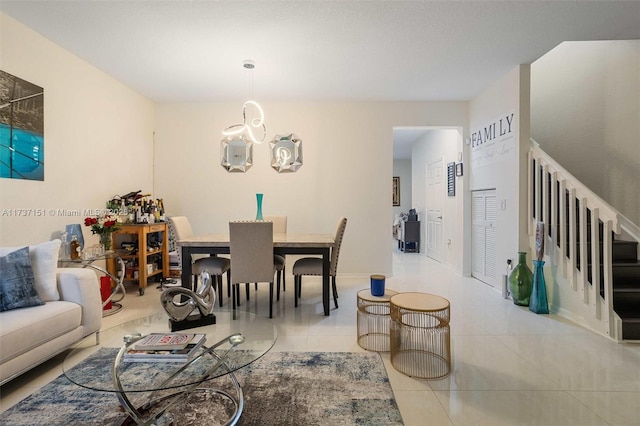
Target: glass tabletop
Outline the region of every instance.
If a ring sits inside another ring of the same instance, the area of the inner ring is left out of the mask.
[[[94,335],[89,336],[73,347],[63,362],[63,374],[72,382],[83,387],[104,392],[146,392],[190,386],[224,375],[244,367],[260,358],[272,348],[277,338],[277,328],[271,320],[257,317],[249,312],[226,310],[214,311],[216,324],[187,329],[179,332],[186,333],[206,334],[206,342],[198,354],[187,363],[154,361],[148,362],[124,362],[118,354],[136,342],[125,344],[124,337],[138,334],[144,336],[150,333],[170,333],[168,316],[164,312],[130,321],[100,332],[98,345]]]
[[[80,258],[74,259],[67,257],[66,258],[60,257],[57,262],[64,263],[79,263],[77,264],[91,263],[95,261],[109,259],[115,259],[132,254],[129,251],[121,249],[105,251],[96,248],[88,247]]]

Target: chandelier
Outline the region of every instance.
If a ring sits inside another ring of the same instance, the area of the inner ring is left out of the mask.
[[[263,143],[266,137],[266,127],[264,123],[264,111],[256,101],[248,100],[243,104],[242,111],[243,122],[240,124],[235,124],[225,128],[222,132],[223,135],[228,137],[233,136],[238,136],[246,138],[255,143]],[[243,62],[243,67],[251,72],[251,90],[253,93],[253,77],[252,72],[255,67],[255,62],[248,60]],[[255,137],[257,132],[259,137]]]

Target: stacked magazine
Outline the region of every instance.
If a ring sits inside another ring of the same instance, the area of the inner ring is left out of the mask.
[[[123,356],[123,362],[179,362],[183,363],[191,360],[203,345],[206,339],[206,334],[174,333],[151,333],[134,343]]]

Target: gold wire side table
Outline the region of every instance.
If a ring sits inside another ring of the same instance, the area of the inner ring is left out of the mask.
[[[388,352],[390,349],[390,316],[389,318],[390,307],[389,303],[392,296],[398,294],[397,291],[386,289],[383,296],[372,296],[370,289],[363,289],[358,292],[357,297],[357,319],[358,345],[364,349],[382,352]]]
[[[400,293],[391,297],[390,302],[390,317],[391,321],[390,338],[391,363],[396,370],[406,375],[413,377],[432,379],[442,378],[450,374],[451,364],[450,335],[450,304],[448,300],[434,294],[411,292],[413,293]]]

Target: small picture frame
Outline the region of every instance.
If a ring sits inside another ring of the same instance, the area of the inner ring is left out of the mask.
[[[459,177],[463,176],[463,163],[459,162],[461,163],[456,163],[455,172],[457,177]]]
[[[455,196],[455,164],[457,163],[452,162],[447,164],[447,192],[448,196],[453,197]]]
[[[397,177],[393,177],[393,190],[392,194],[393,206],[400,206],[400,177],[395,176]]]

